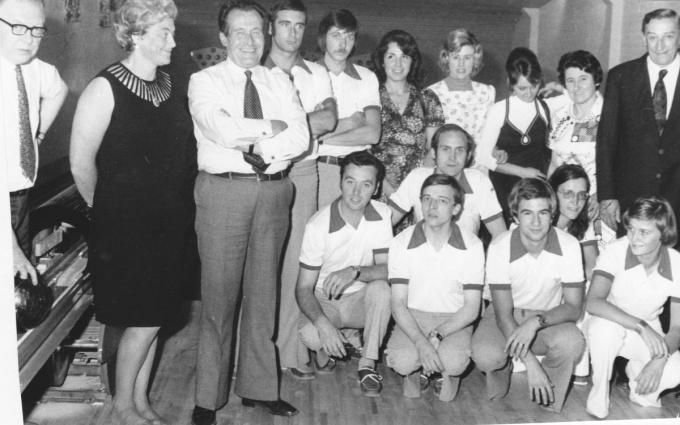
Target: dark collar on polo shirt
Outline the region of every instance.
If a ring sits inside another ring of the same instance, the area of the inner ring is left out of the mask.
[[[299,66],[309,74],[312,75],[312,71],[309,68],[305,63],[303,59],[299,54],[296,61],[292,67]],[[267,57],[263,65],[267,68],[271,70],[272,68],[277,67],[276,63],[272,60],[271,56],[267,56]],[[288,74],[288,72],[287,72],[281,68],[278,69],[280,69]]]
[[[464,169],[461,173],[459,178],[456,178],[456,180],[465,194],[473,194],[473,191],[465,174],[465,173]],[[436,166],[433,170],[433,174],[444,174]]]
[[[672,271],[670,261],[669,248],[662,246],[660,250],[660,257],[658,266],[657,271],[659,275],[671,281],[673,280],[672,275]],[[624,265],[625,270],[635,267],[641,264],[637,257],[633,253],[629,245],[626,251],[625,267]]]
[[[353,63],[347,61],[345,67],[343,71],[348,76],[357,80],[361,80],[361,78],[356,68]],[[323,66],[330,72],[330,71],[324,60],[324,58],[322,58],[317,62]]]
[[[341,197],[334,201],[330,206],[330,218],[329,233],[333,233],[342,229],[346,224],[345,220],[342,217],[339,210],[339,204],[341,200]],[[377,211],[370,201],[364,210],[363,218],[367,221],[381,221],[382,217]]]
[[[407,249],[414,249],[424,244],[427,240],[424,231],[424,220],[421,220],[416,224],[410,240]],[[451,230],[451,234],[448,240],[448,244],[453,247],[460,250],[467,250],[459,227],[456,223],[452,223]]]
[[[510,264],[523,256],[529,252],[521,241],[519,228],[515,228],[512,232],[510,242]],[[548,233],[546,242],[543,251],[549,252],[561,256],[562,252],[557,233],[554,227],[551,227]]]

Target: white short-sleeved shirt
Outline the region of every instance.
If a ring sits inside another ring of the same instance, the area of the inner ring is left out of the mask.
[[[0,138],[6,150],[7,168],[7,191],[12,192],[32,187],[36,177],[39,160],[38,156],[39,150],[34,136],[34,149],[36,157],[36,173],[31,180],[25,176],[21,167],[20,133],[19,126],[19,96],[15,65],[0,57]],[[68,89],[55,67],[36,58],[21,66],[28,102],[30,128],[35,137],[39,131],[40,114],[40,103],[42,99],[53,99]]]
[[[338,114],[339,119],[346,118],[358,111],[362,112],[372,108],[380,110],[380,101],[378,80],[374,73],[368,69],[359,65],[353,64],[348,62],[344,71],[337,75],[332,72],[328,71],[330,78],[333,92],[337,102]],[[371,145],[344,146],[323,144],[319,146],[319,155],[336,156],[344,156],[355,151],[366,150]],[[328,69],[322,59],[319,63]]]
[[[466,168],[457,180],[464,192],[464,204],[462,213],[457,222],[460,227],[474,234],[479,233],[480,221],[488,223],[502,216],[502,210],[500,206],[494,189],[488,177],[482,172],[476,169]],[[389,204],[404,214],[413,209],[415,218],[418,222],[423,219],[422,207],[420,199],[421,188],[424,181],[431,175],[435,173],[435,168],[427,167],[420,167],[411,171],[402,182],[397,190],[390,196]]]
[[[387,205],[371,199],[357,228],[353,227],[345,222],[340,213],[339,208],[340,199],[337,200],[321,209],[311,217],[305,228],[300,257],[300,267],[310,270],[319,270],[319,276],[315,288],[318,292],[323,290],[323,282],[330,273],[351,266],[368,266],[374,264],[374,254],[387,254],[392,237],[391,210]],[[346,294],[353,293],[363,288],[366,282],[356,281],[343,292]]]
[[[486,266],[486,283],[490,290],[511,290],[515,308],[537,310],[549,310],[560,304],[562,299],[562,288],[575,287],[584,287],[585,282],[584,277],[581,248],[578,240],[564,231],[553,227],[548,234],[545,246],[537,258],[529,254],[521,241],[518,228],[506,231],[491,242],[488,250]]]
[[[454,313],[464,306],[464,290],[482,290],[484,278],[484,252],[482,243],[474,234],[454,224],[448,242],[438,251],[433,248],[427,240],[423,228],[425,222],[421,221],[406,229],[394,238],[390,246],[388,264],[390,285],[403,284],[409,285],[407,307],[423,311],[442,313]]]
[[[680,253],[671,248],[662,247],[658,266],[656,270],[648,276],[644,267],[630,249],[628,238],[623,237],[610,244],[599,256],[592,276],[601,275],[613,281],[607,300],[628,313],[632,315],[647,321],[655,321],[662,311],[664,304],[669,296],[676,301],[680,301]]]
[[[277,66],[269,55],[265,61],[264,66],[275,72],[287,75],[292,81],[296,89],[304,110],[308,114],[315,111],[316,106],[329,98],[333,98],[333,93],[329,75],[326,69],[322,66],[299,57],[295,65],[291,68],[290,75]],[[314,140],[311,153],[298,160],[304,160],[315,159],[318,155],[318,144]]]

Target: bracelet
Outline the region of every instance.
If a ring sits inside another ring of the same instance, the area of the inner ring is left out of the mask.
[[[635,328],[634,330],[640,335],[644,327],[649,327],[648,323],[645,320],[641,319],[635,324]]]

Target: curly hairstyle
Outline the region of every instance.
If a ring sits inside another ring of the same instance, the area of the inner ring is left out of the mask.
[[[114,14],[113,22],[117,43],[127,52],[131,52],[134,48],[133,35],[143,35],[149,27],[167,18],[176,19],[177,15],[177,8],[173,0],[123,0],[125,1],[119,2]]]
[[[407,78],[407,82],[419,88],[423,78],[422,71],[422,58],[414,37],[409,33],[400,29],[396,29],[390,31],[383,36],[372,55],[372,61],[375,67],[375,72],[381,85],[386,81],[386,73],[384,67],[384,56],[388,49],[389,44],[393,42],[397,44],[404,54],[409,56],[412,60]]]
[[[591,75],[597,88],[603,81],[603,71],[600,63],[596,57],[590,52],[583,50],[576,50],[578,51],[569,52],[565,54],[560,58],[557,69],[559,82],[565,87],[565,73],[567,68],[576,68]]]
[[[439,54],[438,63],[439,67],[448,75],[449,71],[449,55],[458,52],[465,46],[471,46],[474,50],[474,62],[472,71],[470,77],[476,76],[481,70],[483,66],[483,49],[482,45],[478,40],[473,33],[463,28],[459,28],[453,30],[448,33]]]

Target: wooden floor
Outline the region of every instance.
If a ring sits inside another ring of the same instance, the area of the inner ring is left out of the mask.
[[[218,425],[254,424],[347,425],[363,424],[370,425],[405,424],[419,425],[440,424],[471,424],[588,421],[593,419],[584,411],[585,402],[590,386],[574,386],[571,391],[561,414],[550,413],[528,401],[526,393],[526,373],[514,373],[510,394],[501,402],[488,402],[484,395],[484,376],[477,370],[473,370],[462,382],[458,397],[451,403],[440,402],[429,389],[420,399],[407,399],[401,396],[401,378],[382,364],[380,370],[384,377],[384,389],[380,398],[366,398],[361,395],[356,378],[356,360],[339,364],[335,374],[320,376],[314,381],[300,382],[284,372],[282,379],[281,396],[299,409],[300,413],[293,418],[274,417],[260,410],[242,407],[239,398],[232,394],[227,405],[218,412]],[[188,322],[166,341],[151,392],[151,401],[156,410],[173,425],[188,425],[193,407],[194,369],[196,353],[199,303],[193,303],[188,314]],[[109,402],[83,404],[50,402],[38,404],[26,420],[39,425],[111,425]],[[628,402],[625,392],[618,388],[612,388],[610,420],[625,419],[680,418],[680,400],[673,394],[666,394],[662,399],[663,409],[639,407]]]

